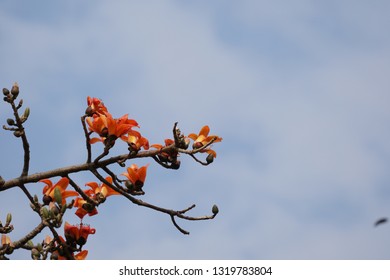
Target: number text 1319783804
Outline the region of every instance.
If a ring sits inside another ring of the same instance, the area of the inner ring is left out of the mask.
[[[230,266],[232,267],[226,266],[228,267],[213,267],[213,275],[264,275],[271,275],[272,271],[271,267],[252,267],[234,266]]]

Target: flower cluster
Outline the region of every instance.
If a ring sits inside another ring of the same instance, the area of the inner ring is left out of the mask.
[[[87,117],[86,120],[90,133],[96,133],[99,137],[90,138],[90,143],[93,144],[99,142],[103,142],[106,146],[111,147],[115,144],[115,140],[119,138],[128,143],[130,150],[139,151],[142,147],[146,150],[149,149],[149,141],[137,131],[133,130],[134,127],[139,127],[138,123],[134,120],[128,118],[128,113],[119,118],[113,118],[101,100],[95,98],[87,97],[88,106],[86,112]]]
[[[137,199],[133,196],[146,194],[143,189],[145,182],[149,165],[139,166],[133,163],[126,168],[125,164],[126,160],[137,157],[151,157],[166,168],[178,169],[180,165],[178,158],[180,154],[188,154],[203,164],[210,164],[217,155],[211,147],[214,143],[221,142],[222,138],[216,135],[210,135],[210,128],[206,125],[202,127],[198,134],[194,133],[185,136],[174,126],[173,139],[165,139],[163,144],[157,144],[149,145],[149,140],[136,130],[140,125],[126,114],[119,118],[114,118],[100,99],[88,96],[86,114],[82,117],[88,152],[87,168],[93,173],[98,180],[85,183],[82,188],[70,179],[69,172],[62,172],[56,176],[63,176],[56,183],[48,178],[38,181],[44,184],[42,191],[42,203],[39,203],[37,196],[31,197],[31,207],[41,215],[43,226],[49,226],[52,231],[64,225],[64,236],[54,233],[53,237],[47,236],[43,242],[35,246],[30,244],[32,259],[39,259],[44,258],[50,253],[51,259],[86,259],[88,252],[82,248],[87,242],[89,235],[95,234],[96,230],[83,222],[86,216],[93,216],[98,214],[97,207],[106,201],[108,197],[116,195],[124,195],[132,201]],[[126,169],[120,174],[125,179],[119,179],[117,175],[99,160],[107,155],[118,139],[127,143],[129,154],[123,155],[114,160],[122,167]],[[68,222],[63,223],[63,217],[66,211],[75,208],[75,214],[80,220],[79,224],[73,225]],[[104,153],[97,157],[93,163],[91,159],[91,144],[104,143]],[[183,218],[189,218],[183,214],[195,206],[185,210],[173,212],[166,210],[160,212],[170,213],[172,220],[179,215]],[[13,244],[8,236],[4,234],[1,237],[1,246],[12,248]],[[199,153],[207,153],[206,163],[198,160],[193,154]],[[218,209],[215,205],[212,210],[213,216],[198,218],[199,219],[211,219],[218,213]],[[99,167],[110,176],[103,177],[98,172]],[[175,222],[175,226],[182,232],[186,233]],[[192,139],[192,150],[188,150]],[[149,147],[155,148],[148,152]],[[137,200],[139,205],[144,202]]]

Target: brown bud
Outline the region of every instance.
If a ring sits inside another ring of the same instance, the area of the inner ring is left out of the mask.
[[[9,90],[7,88],[3,88],[3,92],[4,96],[10,95],[8,94],[10,93]]]
[[[7,124],[11,126],[14,125],[15,125],[15,121],[13,119],[9,118],[7,120]]]
[[[208,154],[208,156],[206,157],[206,161],[209,165],[210,164],[214,161],[214,156],[212,154]]]
[[[14,99],[18,96],[19,92],[19,87],[17,82],[15,82],[12,87],[11,90],[11,94],[13,95]]]
[[[15,131],[13,132],[15,133],[13,133],[15,137],[19,138],[19,136],[20,138],[23,134],[24,133],[19,130]]]
[[[171,168],[176,170],[180,168],[180,166],[181,162],[179,160],[175,160],[177,161],[173,162],[172,161]]]
[[[215,215],[217,215],[219,212],[218,206],[214,204],[212,208],[212,213]]]

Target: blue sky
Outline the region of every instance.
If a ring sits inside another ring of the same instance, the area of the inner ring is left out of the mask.
[[[175,229],[168,216],[133,205],[125,199],[114,197],[99,207],[99,215],[85,219],[98,231],[88,241],[89,259],[388,259],[390,255],[389,224],[374,229],[373,224],[377,218],[390,215],[390,175],[390,113],[389,109],[390,37],[389,1],[308,1],[83,1],[83,5],[77,1],[2,1],[0,7],[0,85],[9,88],[18,80],[25,104],[32,109],[27,129],[31,147],[31,173],[84,162],[86,157],[80,119],[85,109],[87,95],[101,98],[115,117],[128,114],[140,123],[142,132],[153,144],[171,136],[172,125],[177,121],[183,133],[197,132],[205,124],[225,140],[214,147],[219,156],[214,163],[206,168],[185,157],[180,171],[163,170],[151,160],[138,160],[137,164],[151,163],[142,199],[168,208],[181,209],[195,203],[194,216],[210,213],[212,204],[217,203],[221,212],[215,220],[198,222],[179,221],[191,234],[185,237]],[[11,238],[17,239],[39,222],[38,217],[29,211],[28,201],[19,190],[14,189],[0,194],[0,218],[13,211],[15,230]],[[1,151],[0,175],[7,179],[18,177],[22,165],[21,144],[7,132],[0,131]],[[79,173],[72,177],[82,185],[92,179],[89,174]],[[0,109],[0,117],[4,120],[10,116],[10,110],[4,103]],[[41,184],[28,186],[39,194]],[[27,252],[19,252],[15,258],[28,258]],[[78,222],[70,214],[69,221]]]

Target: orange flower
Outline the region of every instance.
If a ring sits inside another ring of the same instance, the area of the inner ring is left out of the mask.
[[[199,134],[192,133],[187,136],[191,139],[194,140],[193,147],[195,150],[204,146],[214,139],[215,139],[213,143],[220,142],[222,141],[222,138],[215,135],[209,135],[210,130],[209,126],[205,125],[206,126],[203,126],[199,133]],[[206,149],[200,152],[205,152],[209,154],[211,154],[215,157],[216,157],[216,153],[214,150],[210,149]]]
[[[107,185],[103,183],[99,185],[98,183],[94,182],[89,182],[84,185],[91,187],[89,188],[91,188],[93,192],[94,198],[98,196],[103,196],[101,197],[105,198],[112,195],[117,195],[121,194],[117,192]],[[106,177],[106,179],[111,185],[113,182],[113,181],[112,177]]]
[[[52,182],[52,181],[48,179],[43,179],[38,182],[42,182],[46,184],[43,189],[43,196],[44,194],[43,201],[45,205],[47,205],[51,202],[54,201],[54,191],[57,187],[59,189],[61,194],[62,200],[62,202],[63,206],[66,202],[66,198],[69,197],[73,196],[77,196],[80,194],[78,193],[79,192],[66,190],[66,189],[69,184],[69,179],[65,177],[62,177],[54,186]]]
[[[103,201],[109,196],[114,195],[118,195],[120,194],[107,185],[103,183],[99,185],[98,183],[94,182],[89,182],[85,184],[91,188],[83,192],[92,199],[98,201],[98,203]],[[88,214],[90,216],[96,215],[98,212],[96,208],[81,197],[77,197],[73,205],[78,208],[75,213],[82,220],[84,216]],[[113,178],[109,176],[105,178],[109,183],[113,183]]]
[[[127,138],[121,138],[128,143],[132,150],[137,151],[138,151],[142,148],[144,148],[146,150],[150,149],[149,148],[149,140],[144,137],[137,131],[135,131],[131,130],[128,134]]]
[[[138,123],[134,120],[128,119],[127,114],[118,119],[114,119],[110,116],[100,115],[101,116],[90,117],[86,119],[90,131],[97,133],[101,138],[92,138],[90,141],[91,144],[95,143],[99,141],[104,141],[106,137],[111,136],[115,136],[114,139],[122,137],[128,133],[134,126],[138,126]]]
[[[90,204],[85,200],[80,197],[77,197],[75,201],[73,206],[78,208],[75,213],[80,219],[83,219],[84,216],[88,214],[89,216],[93,216],[97,214],[98,212],[95,206],[94,206]]]
[[[121,175],[124,175],[128,179],[130,183],[130,184],[126,186],[128,187],[131,194],[144,194],[142,190],[146,177],[147,169],[149,165],[143,166],[139,168],[136,164],[132,164],[131,166],[127,168],[127,172],[122,173]]]
[[[85,244],[90,233],[91,234],[95,234],[96,230],[88,225],[83,224],[77,225],[71,225],[67,222],[65,222],[64,231],[66,240],[68,244],[71,244],[75,242],[76,244],[81,245],[81,246]]]
[[[88,109],[87,107],[86,113],[91,116],[95,114],[99,115],[103,115],[111,117],[111,115],[101,100],[97,98],[88,96],[87,99]]]
[[[166,152],[162,152],[156,156],[163,162],[173,162],[177,161],[178,153],[174,150]],[[170,146],[176,143],[171,139],[165,139],[164,142],[165,142],[165,146],[164,146],[160,144],[154,144],[150,146],[152,147],[161,150],[162,148]]]

